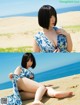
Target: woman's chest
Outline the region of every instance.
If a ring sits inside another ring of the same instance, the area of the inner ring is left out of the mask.
[[[57,33],[53,32],[45,34],[46,38],[47,39],[51,42],[54,47],[57,46],[57,40],[58,42],[57,35],[58,37]]]

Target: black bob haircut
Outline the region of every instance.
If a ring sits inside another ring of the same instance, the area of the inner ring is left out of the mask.
[[[27,62],[31,59],[31,60],[33,63],[31,67],[34,68],[35,68],[36,64],[35,58],[33,54],[31,53],[25,53],[22,58],[21,65],[23,68],[27,68],[26,67]]]
[[[55,18],[55,20],[54,27],[57,23],[57,14],[55,8],[49,5],[44,5],[39,9],[38,14],[38,22],[40,26],[44,28],[49,29],[49,25],[51,16],[54,16]]]

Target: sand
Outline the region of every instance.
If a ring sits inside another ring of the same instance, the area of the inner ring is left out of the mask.
[[[58,99],[54,98],[43,97],[43,98],[42,102],[46,105],[80,105],[80,74],[76,75],[75,75],[64,77],[65,78],[56,79],[44,82],[41,83],[44,84],[52,84],[53,86],[52,87],[56,90],[68,91],[72,91],[74,94],[74,96],[62,99]],[[0,97],[2,97],[12,94],[12,89],[8,89],[4,90],[0,90]],[[23,102],[23,105],[30,105],[33,100],[27,100]]]
[[[36,33],[43,30],[41,29],[43,28],[39,27],[37,20],[37,17],[10,17],[8,18],[0,18],[0,48],[18,47],[27,46],[33,46],[33,38]],[[70,12],[59,14],[58,15],[58,21],[57,26],[62,26],[60,27],[69,26],[80,26],[80,11],[75,11],[77,12]],[[80,28],[78,32],[76,31],[73,32],[70,28],[70,30],[67,31],[70,33],[72,39],[73,45],[73,51],[78,52],[80,52]]]

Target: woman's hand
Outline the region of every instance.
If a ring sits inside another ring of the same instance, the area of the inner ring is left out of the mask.
[[[30,79],[34,79],[34,76],[32,75],[31,74]]]
[[[13,73],[10,73],[9,76],[9,77],[12,81],[13,75]]]
[[[63,29],[59,29],[55,31],[58,33],[56,34],[60,34],[66,36],[67,42],[67,51],[70,52],[72,51],[72,46],[73,46],[71,37],[69,33],[68,33]]]
[[[31,79],[34,79],[34,73],[32,73],[29,69],[29,73],[28,71],[29,75],[30,80]]]
[[[58,48],[56,49],[52,52],[56,53],[60,52],[60,49]]]
[[[69,35],[69,33],[68,33],[63,29],[59,29],[55,31],[58,33],[56,34],[61,34],[65,36]]]

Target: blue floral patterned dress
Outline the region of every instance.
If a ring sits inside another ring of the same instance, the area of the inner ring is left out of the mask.
[[[34,77],[34,74],[30,71],[23,68],[22,69],[22,73],[21,71],[20,75],[13,74],[12,85],[13,83],[13,94],[9,96],[5,97],[6,99],[7,97],[7,105],[22,105],[22,102],[21,97],[18,90],[17,84],[17,80],[20,78],[26,77],[29,78],[32,76]]]
[[[39,33],[34,36],[34,37],[37,43],[40,48],[41,52],[54,52],[55,48],[55,45],[54,47],[51,41],[50,43],[50,41],[45,35],[43,32],[37,32]],[[67,40],[65,36],[63,35],[57,35],[57,46],[60,50],[60,52],[68,52],[67,49]],[[56,30],[55,31],[59,29],[60,28],[54,27],[52,28]]]

